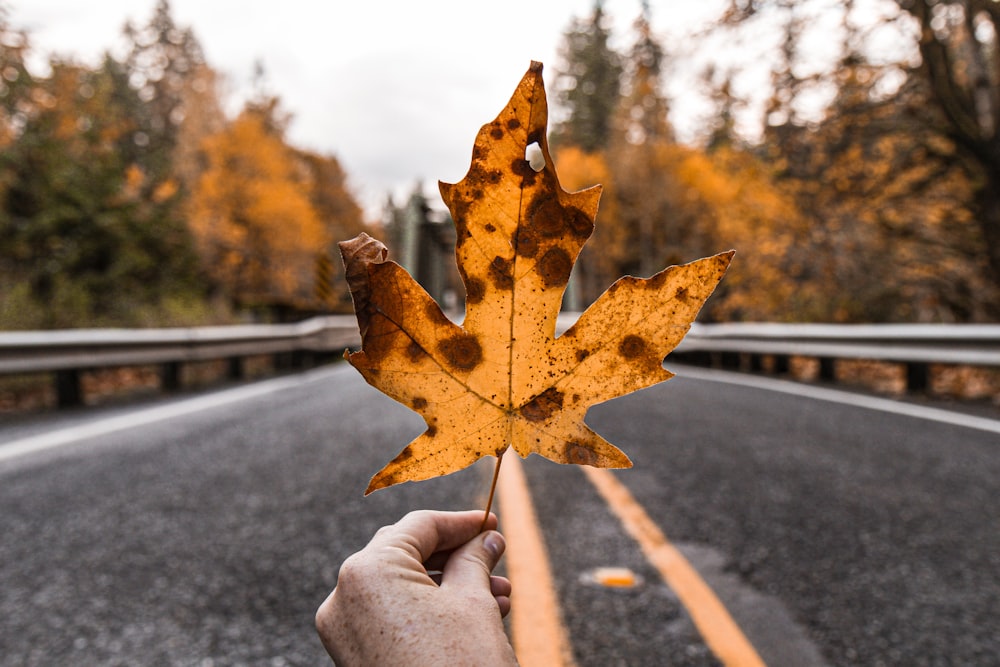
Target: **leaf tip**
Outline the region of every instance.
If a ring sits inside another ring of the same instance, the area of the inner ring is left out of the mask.
[[[392,479],[387,479],[382,473],[385,471],[381,471],[373,476],[370,481],[368,486],[364,492],[364,496],[368,496],[373,492],[392,485],[392,484],[397,483]]]
[[[388,248],[381,242],[363,232],[350,240],[339,242],[338,245],[345,268],[345,275],[352,297],[360,331],[363,337],[368,327],[369,317],[368,311],[371,297],[368,270],[371,265],[384,263],[388,256]]]

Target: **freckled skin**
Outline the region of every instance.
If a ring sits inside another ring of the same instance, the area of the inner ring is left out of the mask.
[[[496,531],[496,516],[491,514],[481,534],[482,510],[465,512],[413,512],[394,525],[381,529],[364,549],[348,558],[340,569],[336,588],[316,613],[316,627],[324,647],[340,667],[376,665],[484,665],[494,667],[517,665],[516,660],[501,619],[510,610],[510,580],[490,574],[504,550],[503,538]],[[445,572],[440,585],[431,580],[423,563],[430,561]]]

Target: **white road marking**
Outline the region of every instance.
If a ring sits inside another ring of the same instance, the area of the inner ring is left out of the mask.
[[[678,378],[686,377],[708,381],[724,383],[807,397],[813,399],[912,417],[957,426],[1000,434],[1000,420],[966,414],[884,398],[871,396],[784,380],[719,370],[677,365],[670,365]]]
[[[154,407],[47,432],[0,444],[0,463],[27,455],[68,445],[84,440],[191,414],[274,393],[326,379],[345,370],[347,364],[338,364],[295,375],[275,378],[184,400],[166,405]]]

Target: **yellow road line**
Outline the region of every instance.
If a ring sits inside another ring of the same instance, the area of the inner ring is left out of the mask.
[[[764,667],[764,663],[715,594],[678,550],[673,546],[624,485],[607,470],[581,466],[585,473],[630,535],[636,540],[647,559],[659,572],[662,578],[675,593],[687,610],[706,643],[720,661],[728,667]]]
[[[547,553],[518,455],[509,450],[502,465],[498,483],[499,514],[502,520],[502,530],[507,542],[505,558],[508,576],[513,585],[512,608],[510,616],[512,643],[521,667],[575,667],[566,629],[562,622]]]

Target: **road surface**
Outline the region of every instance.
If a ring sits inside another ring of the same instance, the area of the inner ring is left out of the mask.
[[[376,528],[416,508],[462,509],[482,506],[493,465],[488,461],[446,478],[395,487],[362,497],[368,478],[424,427],[419,417],[365,385],[352,368],[340,364],[300,375],[146,405],[66,413],[0,423],[0,665],[328,665],[311,624],[315,608],[333,587],[340,561],[364,544]],[[834,402],[791,383],[759,384],[745,376],[678,367],[675,380],[592,409],[587,422],[633,457],[635,468],[610,474],[710,587],[761,662],[770,665],[1000,665],[1000,430],[996,419],[954,423],[885,411],[867,398]],[[551,569],[559,619],[577,665],[723,665],[691,602],[670,586],[584,471],[532,457],[521,464]],[[592,576],[601,567],[629,568],[638,584],[630,588],[602,586]],[[516,591],[544,584],[515,578]]]

